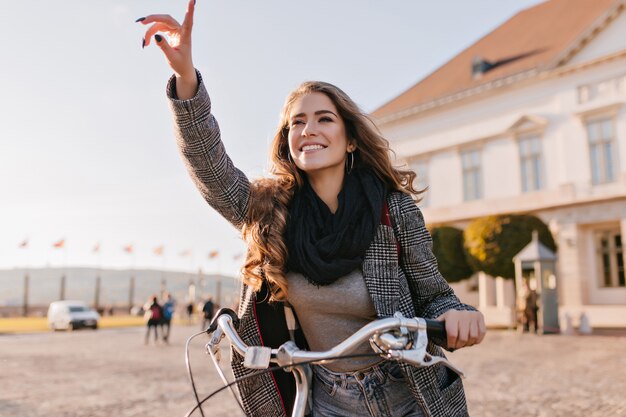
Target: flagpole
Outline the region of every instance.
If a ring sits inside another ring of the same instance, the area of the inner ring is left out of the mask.
[[[64,244],[62,250],[63,248],[63,276],[62,295],[61,300],[65,300],[66,295],[67,273],[67,261],[68,257],[67,253],[68,253],[67,245]]]
[[[163,292],[165,291],[167,287],[166,285],[165,268],[166,266],[165,253],[163,253],[161,254],[162,262],[161,275],[162,297],[164,296]]]
[[[132,243],[124,247],[124,251],[131,256],[129,287],[128,310],[129,315],[133,307],[134,301],[135,284],[134,269],[134,263],[135,265],[134,256],[134,249]]]
[[[28,308],[29,300],[28,302],[29,290],[29,260],[28,243],[28,239],[23,240],[18,247],[26,250],[26,255],[25,270],[23,280],[23,300],[22,313],[23,317],[28,317]]]
[[[59,300],[65,300],[66,278],[66,271],[67,257],[65,237],[57,242],[53,244],[53,248],[63,249],[62,258],[63,256],[62,273],[60,280],[60,287]]]
[[[97,243],[93,250],[95,252],[98,259],[96,267],[96,278],[95,282],[94,301],[94,308],[97,312],[100,306],[100,302],[101,280],[100,272],[101,266],[101,260],[100,243]]]
[[[28,298],[29,292],[29,279],[28,270],[27,270],[24,276],[23,285],[24,283],[23,304],[23,310],[22,314],[24,318],[28,316],[28,306],[29,302]]]

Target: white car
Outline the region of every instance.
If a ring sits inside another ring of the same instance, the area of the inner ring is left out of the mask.
[[[68,330],[72,330],[83,327],[97,329],[100,316],[96,311],[88,307],[85,302],[76,300],[53,301],[49,307],[47,316],[49,327],[53,330],[57,330],[61,329]]]

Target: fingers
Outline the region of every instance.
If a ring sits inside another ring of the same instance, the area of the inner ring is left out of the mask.
[[[191,43],[191,36],[193,24],[193,19],[195,7],[195,0],[190,0],[188,4],[187,11],[182,25],[170,15],[164,14],[155,14],[137,19],[136,22],[146,25],[152,24],[145,34],[143,45],[144,47],[149,45],[153,36],[159,32],[164,32],[171,36],[170,38],[179,40],[179,42]]]
[[[155,24],[148,28],[148,30],[146,31],[144,39],[145,39],[145,46],[149,45],[153,36],[159,32],[163,32],[171,35],[172,34],[176,33],[176,30],[172,30],[170,27],[165,25],[161,23],[155,23]]]
[[[163,52],[169,61],[173,60],[172,59],[171,56],[172,48],[166,39],[162,36],[158,34],[154,36],[156,43]]]
[[[474,320],[469,323],[469,330],[467,344],[465,345],[470,346],[478,343],[479,333],[479,328],[478,321]]]
[[[144,47],[149,45],[153,36],[159,32],[167,33],[174,44],[169,46],[177,47],[179,43],[187,43],[190,47],[194,13],[195,7],[195,0],[190,0],[188,4],[184,20],[182,25],[170,15],[164,14],[155,14],[137,19],[136,22],[146,25],[151,25],[146,32],[142,45]]]
[[[486,325],[484,319],[484,317],[481,312],[480,317],[480,319],[478,323],[479,325],[479,336],[477,342],[477,344],[482,342],[486,334]]]
[[[448,346],[452,348],[457,349],[468,346],[469,340],[470,327],[470,323],[463,320],[452,320],[451,326],[453,334],[451,338],[448,332]]]
[[[190,0],[188,4],[187,10],[182,26],[183,38],[186,42],[191,40],[191,36],[193,25],[195,5],[195,0]]]
[[[147,16],[143,20],[139,20],[140,24],[147,25],[153,23],[160,23],[172,29],[180,29],[181,26],[172,16],[164,14],[156,14]]]
[[[447,335],[447,342],[448,348],[457,349],[474,345],[480,343],[485,336],[486,330],[483,316],[480,312],[472,311],[463,311],[449,310],[439,318],[445,320]]]
[[[458,322],[450,317],[445,319],[445,324],[447,336],[447,346],[452,349],[456,348],[456,345],[458,337]]]

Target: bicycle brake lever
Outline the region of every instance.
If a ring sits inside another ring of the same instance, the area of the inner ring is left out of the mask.
[[[419,326],[415,333],[415,339],[413,348],[408,350],[399,350],[389,351],[389,356],[394,359],[409,363],[419,367],[426,367],[441,363],[442,364],[459,375],[464,378],[464,374],[462,370],[451,363],[447,358],[430,355],[427,351],[428,338],[427,333],[427,326],[424,319],[419,319]]]
[[[453,364],[446,358],[437,356],[434,356],[427,354],[428,358],[428,362],[431,366],[432,365],[439,363],[443,364],[445,366],[449,369],[458,374],[460,377],[465,378],[464,372]]]
[[[397,350],[389,351],[389,357],[396,360],[414,365],[418,367],[429,367],[440,363],[464,378],[466,378],[462,370],[454,365],[446,358],[437,356],[433,356],[425,352],[418,351],[414,349],[409,350]]]
[[[206,346],[207,353],[212,353],[215,357],[218,362],[220,361],[221,357],[219,346],[220,341],[224,338],[224,333],[222,329],[218,327],[212,334],[210,339]]]

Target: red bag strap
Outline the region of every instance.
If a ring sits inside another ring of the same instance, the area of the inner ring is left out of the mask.
[[[381,215],[381,224],[391,227],[393,230],[393,227],[391,223],[389,210],[387,201],[385,200],[383,208]],[[400,258],[401,252],[401,247],[399,242],[396,237],[396,247],[398,258]]]

